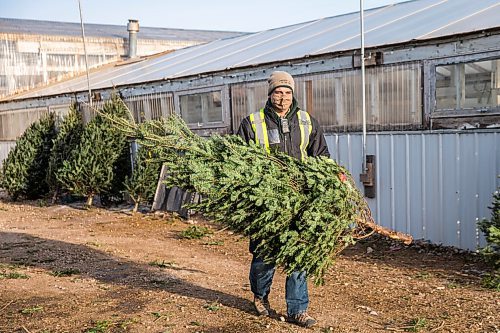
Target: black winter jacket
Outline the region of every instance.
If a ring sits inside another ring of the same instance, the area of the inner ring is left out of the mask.
[[[272,108],[270,100],[267,101],[264,111],[270,146],[271,151],[276,150],[284,152],[293,157],[301,158],[300,146],[301,140],[300,130],[297,113],[300,109],[294,96],[292,103],[291,109],[286,116],[289,126],[289,133],[283,133],[280,118]],[[312,128],[307,149],[308,156],[330,156],[323,132],[316,119],[311,116]],[[243,138],[247,142],[255,142],[255,134],[253,130],[249,115],[241,121],[237,134]]]

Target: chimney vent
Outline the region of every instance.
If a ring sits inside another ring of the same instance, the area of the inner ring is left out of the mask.
[[[128,26],[127,24],[127,29],[129,33],[129,43],[128,54],[128,58],[133,58],[137,57],[137,34],[139,31],[139,20],[129,19]]]

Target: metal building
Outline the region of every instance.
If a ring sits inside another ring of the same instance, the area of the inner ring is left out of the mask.
[[[367,126],[367,154],[373,156],[374,185],[359,183],[372,197],[367,199],[378,223],[436,243],[474,249],[485,244],[475,225],[478,220],[489,217],[492,194],[500,184],[500,27],[500,2],[496,0],[414,0],[365,11],[365,42]],[[351,13],[236,37],[223,39],[131,63],[113,66],[92,73],[90,81],[94,103],[102,103],[116,88],[140,122],[175,112],[181,114],[192,129],[202,135],[234,132],[243,117],[261,107],[267,98],[267,78],[273,70],[286,70],[296,78],[296,95],[301,106],[318,119],[324,128],[332,157],[348,168],[356,179],[363,173],[360,50],[360,13]],[[0,102],[0,137],[3,141],[0,151],[4,154],[26,126],[16,127],[26,119],[32,121],[45,111],[63,112],[76,100],[84,113],[88,113],[87,78],[81,77],[6,98]]]

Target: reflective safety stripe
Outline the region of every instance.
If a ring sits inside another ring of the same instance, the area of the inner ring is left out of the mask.
[[[250,114],[250,119],[252,126],[252,128],[255,134],[255,142],[264,148],[265,148],[268,153],[270,153],[269,142],[267,130],[267,126],[265,120],[264,109],[260,109],[259,111],[254,113]]]
[[[301,138],[300,148],[301,156],[302,160],[303,160],[308,156],[307,153],[307,149],[309,142],[309,138],[312,131],[312,123],[310,117],[310,116],[306,111],[300,110],[297,114],[299,123]]]
[[[267,130],[267,126],[265,120],[264,109],[260,109],[259,111],[254,113],[250,114],[250,120],[253,130],[255,134],[255,142],[266,149],[267,152],[270,153],[270,148]],[[309,144],[309,138],[312,131],[312,124],[310,116],[307,112],[303,110],[298,110],[297,115],[299,124],[301,140],[300,143],[300,147],[301,157],[303,161],[307,156],[307,148]]]

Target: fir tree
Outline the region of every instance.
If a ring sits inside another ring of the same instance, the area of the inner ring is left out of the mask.
[[[192,207],[236,231],[260,242],[256,252],[267,262],[280,265],[287,275],[297,270],[304,271],[318,283],[323,282],[323,276],[337,254],[357,239],[368,236],[373,231],[407,242],[411,241],[411,237],[382,228],[374,223],[369,208],[362,194],[357,189],[347,170],[331,160],[323,157],[309,158],[302,161],[279,152],[270,155],[255,143],[246,144],[240,137],[231,135],[223,136],[215,135],[205,139],[193,134],[178,116],[171,117],[139,126],[117,118],[113,119],[115,125],[128,135],[136,137],[139,143],[154,150],[167,165],[169,171],[168,186],[176,186],[201,194],[203,198],[202,202]]]
[[[47,182],[53,195],[53,200],[55,201],[59,194],[62,184],[58,181],[56,176],[62,167],[65,160],[69,159],[70,155],[77,147],[80,141],[84,126],[81,116],[76,107],[76,105],[71,105],[69,112],[64,118],[59,127],[59,130],[55,139],[54,140],[50,158],[47,176]]]
[[[132,172],[132,164],[131,159],[130,146],[128,142],[126,141],[113,165],[113,177],[110,188],[101,194],[101,202],[105,205],[120,203],[125,199],[123,195],[126,191],[125,182],[127,178]]]
[[[16,142],[16,146],[9,152],[7,159],[3,162],[1,185],[15,201],[20,196],[30,199],[38,198],[48,193],[48,185],[46,181],[46,176],[52,144],[55,134],[55,116],[51,113],[32,124],[21,136]]]
[[[482,251],[490,260],[494,265],[496,269],[500,269],[500,192],[498,189],[493,196],[493,202],[490,208],[492,212],[491,219],[485,219],[478,223],[480,230],[484,233],[487,243],[487,245]]]
[[[63,165],[56,175],[57,179],[65,188],[74,194],[83,196],[87,198],[87,207],[92,206],[94,195],[100,195],[107,194],[112,188],[115,177],[116,163],[122,155],[127,145],[126,137],[119,131],[105,118],[101,115],[97,115],[84,127],[81,139],[76,148],[72,152],[68,160],[63,161]],[[114,97],[106,103],[100,113],[106,115],[120,118],[128,113],[124,104],[118,101],[117,97]]]
[[[125,180],[125,185],[127,192],[135,204],[133,211],[137,212],[139,205],[144,202],[152,203],[161,169],[162,163],[152,149],[145,146],[140,146],[137,153],[134,163],[133,174]]]

